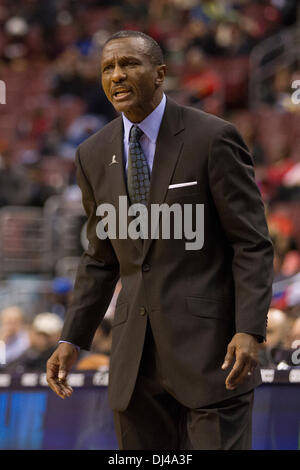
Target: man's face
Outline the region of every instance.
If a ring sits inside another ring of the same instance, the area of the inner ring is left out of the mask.
[[[59,333],[55,334],[48,334],[37,330],[33,328],[32,327],[31,334],[31,346],[36,350],[40,352],[43,352],[56,345],[58,340],[59,340]]]
[[[284,342],[287,331],[287,321],[284,313],[275,309],[270,309],[268,315],[267,338],[267,347],[276,347],[280,345]]]
[[[113,105],[118,112],[124,112],[127,117],[134,122],[140,122],[158,105],[160,100],[158,90],[163,81],[165,73],[165,65],[153,65],[147,52],[147,44],[145,40],[141,38],[130,37],[112,40],[108,43],[103,50],[101,62],[102,83],[103,89],[108,99]]]
[[[7,339],[12,337],[18,333],[22,328],[22,319],[18,311],[17,310],[15,311],[13,307],[12,308],[8,308],[4,313],[1,320],[1,332],[3,336]]]

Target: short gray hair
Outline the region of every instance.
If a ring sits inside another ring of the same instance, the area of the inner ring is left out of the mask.
[[[155,65],[161,65],[164,63],[164,59],[162,50],[158,43],[151,37],[144,33],[139,31],[129,30],[123,30],[114,34],[107,39],[104,46],[112,40],[125,38],[132,37],[142,38],[148,44],[148,49],[147,53],[150,57],[151,62]]]

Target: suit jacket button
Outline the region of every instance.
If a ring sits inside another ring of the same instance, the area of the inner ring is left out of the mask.
[[[142,271],[144,272],[148,272],[150,269],[150,265],[148,264],[144,264],[142,267]]]
[[[143,307],[141,307],[140,310],[140,315],[145,315],[146,313],[146,309]]]

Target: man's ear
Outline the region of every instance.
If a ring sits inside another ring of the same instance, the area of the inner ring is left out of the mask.
[[[166,73],[166,65],[164,64],[157,66],[157,76],[155,80],[155,84],[158,86],[161,86],[163,84]]]

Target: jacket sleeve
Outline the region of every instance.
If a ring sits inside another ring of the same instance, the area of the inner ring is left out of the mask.
[[[253,161],[245,143],[233,125],[227,123],[217,134],[213,140],[210,150],[208,164],[209,182],[212,195],[222,226],[233,251],[232,267],[235,289],[235,311],[236,331],[253,334],[265,339],[266,331],[267,316],[272,294],[273,268],[273,246],[269,236],[265,215],[264,206],[259,190],[255,181]]]
[[[82,192],[82,202],[88,219],[87,224],[88,249],[82,255],[77,271],[75,283],[71,302],[68,309],[65,320],[60,340],[70,342],[84,349],[89,350],[96,330],[104,316],[111,300],[115,286],[119,278],[119,264],[116,256],[109,239],[102,240],[97,237],[96,230],[97,223],[101,223],[100,218],[96,216],[97,205],[93,195],[92,189],[84,173],[80,158],[80,147],[76,153],[77,182]]]

